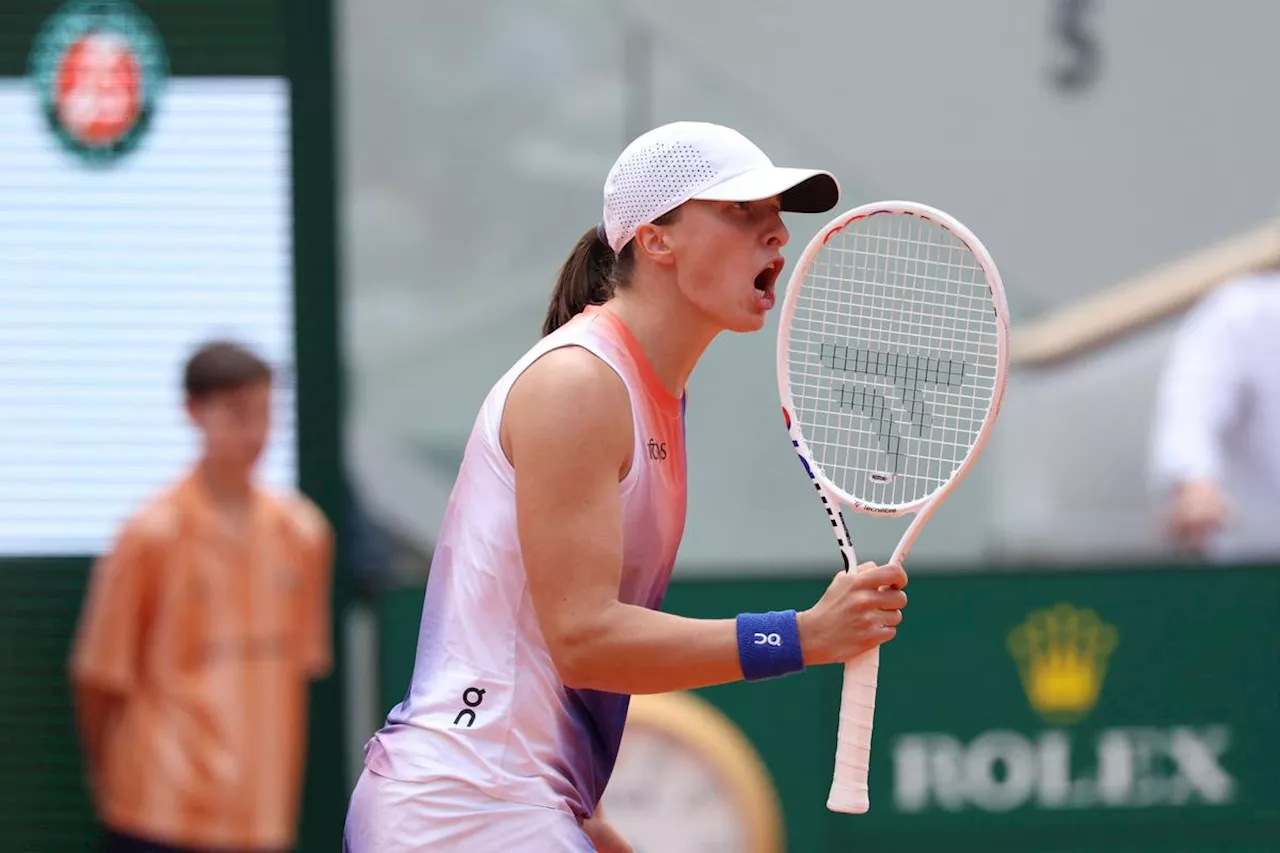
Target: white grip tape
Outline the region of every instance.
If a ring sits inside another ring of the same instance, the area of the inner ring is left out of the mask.
[[[832,811],[860,814],[869,810],[868,778],[872,728],[879,668],[879,647],[845,664],[834,773],[827,806]]]

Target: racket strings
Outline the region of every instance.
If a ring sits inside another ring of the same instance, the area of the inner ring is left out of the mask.
[[[810,265],[795,303],[787,345],[794,414],[814,458],[835,485],[858,500],[885,505],[903,505],[926,497],[953,476],[980,435],[995,390],[998,368],[998,322],[983,266],[962,240],[935,222],[912,215],[885,212],[855,220],[833,233]]]

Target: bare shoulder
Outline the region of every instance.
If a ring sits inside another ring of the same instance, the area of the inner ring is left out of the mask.
[[[501,431],[503,449],[512,464],[520,464],[519,454],[522,447],[538,448],[540,456],[562,449],[578,458],[617,458],[621,465],[628,464],[633,441],[630,403],[625,384],[612,368],[586,349],[575,346],[564,346],[544,354],[523,372],[510,389],[503,415]]]

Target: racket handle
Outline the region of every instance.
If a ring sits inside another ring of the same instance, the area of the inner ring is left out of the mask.
[[[826,807],[831,811],[855,814],[866,813],[869,809],[868,775],[872,731],[880,655],[878,647],[845,664],[842,691],[834,773]]]

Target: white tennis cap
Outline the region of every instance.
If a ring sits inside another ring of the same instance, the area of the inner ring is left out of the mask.
[[[611,169],[604,186],[603,225],[608,244],[618,253],[634,236],[639,225],[648,223],[690,200],[733,201],[753,201],[780,195],[784,211],[814,213],[830,211],[839,200],[839,185],[833,175],[823,170],[776,167],[762,150],[735,129],[702,122],[675,122],[658,127],[638,137],[624,149]]]

